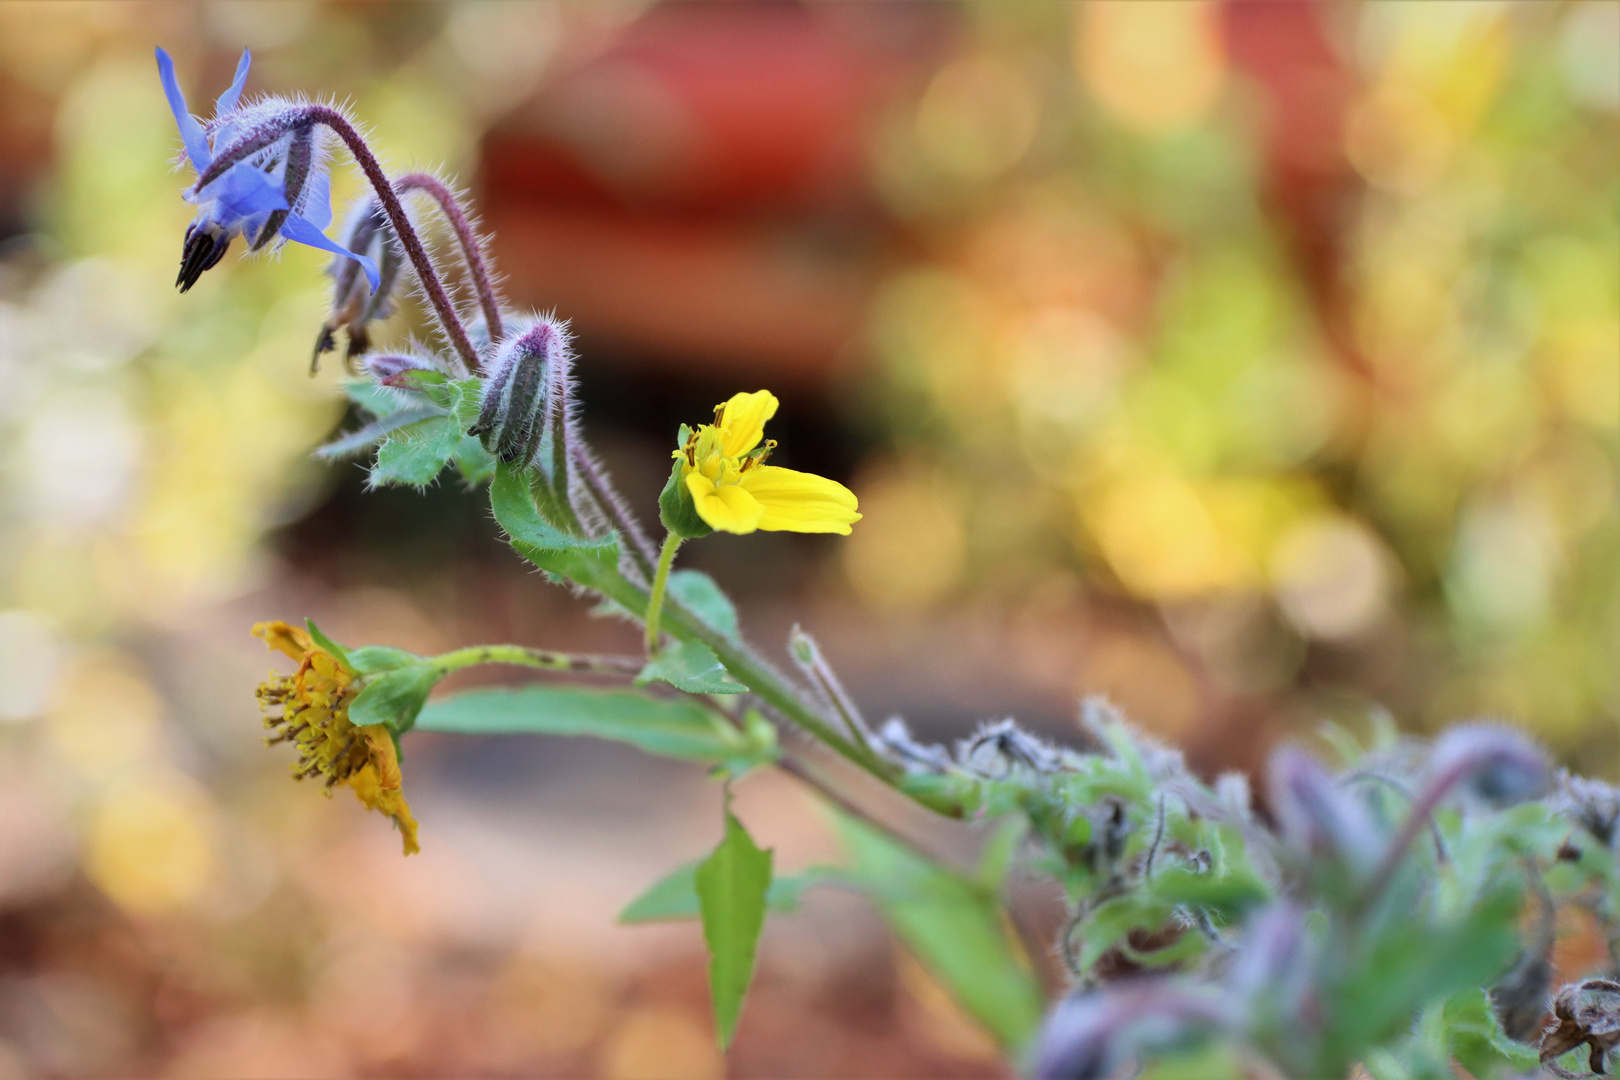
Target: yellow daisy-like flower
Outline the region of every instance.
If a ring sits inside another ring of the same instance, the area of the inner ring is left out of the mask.
[[[816,475],[764,464],[776,442],[763,442],[764,425],[777,412],[778,400],[769,391],[740,393],[716,407],[714,424],[700,426],[674,455],[683,461],[681,480],[693,500],[697,514],[712,529],[744,535],[757,530],[850,534],[852,524],[861,518],[856,496],[840,483]]]
[[[402,793],[402,776],[394,741],[384,725],[357,726],[349,720],[348,707],[358,693],[353,672],[335,655],[319,647],[305,629],[277,621],[256,624],[251,631],[269,646],[300,662],[292,676],[272,673],[256,690],[267,728],[276,732],[266,743],[293,742],[301,755],[291,769],[296,780],[324,776],[327,795],[339,782],[348,786],[363,804],[392,818],[402,834],[405,856],[418,853],[417,824]]]

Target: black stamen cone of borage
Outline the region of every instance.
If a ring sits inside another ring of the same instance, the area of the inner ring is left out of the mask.
[[[187,292],[197,281],[203,273],[214,266],[222,259],[230,244],[231,238],[229,234],[210,228],[199,228],[194,224],[188,228],[184,242],[182,260],[176,283],[181,293]]]

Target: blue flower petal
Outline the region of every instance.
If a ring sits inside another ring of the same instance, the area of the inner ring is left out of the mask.
[[[284,192],[278,183],[262,171],[244,162],[239,162],[205,190],[204,195],[217,206],[216,217],[222,226],[230,228],[255,215],[289,207]]]
[[[375,262],[367,257],[353,252],[331,240],[320,230],[316,228],[308,221],[296,214],[289,214],[282,225],[279,234],[287,239],[353,259],[363,269],[374,293],[380,286],[380,277]]]
[[[160,47],[155,52],[165,94],[180,131],[187,154],[195,169],[200,173],[211,164],[212,156],[201,124],[190,114],[176,77],[173,63],[167,52]]]
[[[250,52],[245,49],[239,62],[232,84],[218,99],[216,105],[216,118],[236,109],[249,69],[251,61]]]
[[[331,204],[329,175],[323,170],[312,173],[306,183],[306,194],[300,214],[317,229],[323,230],[330,225],[333,215]]]

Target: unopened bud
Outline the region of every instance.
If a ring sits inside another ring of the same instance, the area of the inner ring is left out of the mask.
[[[388,317],[394,310],[394,293],[399,282],[403,261],[386,215],[375,197],[368,196],[359,201],[351,211],[341,237],[341,244],[350,251],[367,256],[376,264],[380,280],[377,289],[373,290],[359,263],[343,256],[335,256],[328,270],[334,281],[331,309],[318,337],[312,359],[312,372],[318,369],[320,356],[336,347],[335,333],[341,328],[348,335],[344,361],[353,369],[353,360],[370,349],[370,324]]]
[[[1253,1019],[1261,1023],[1286,1024],[1305,1007],[1312,976],[1312,951],[1305,911],[1291,903],[1281,902],[1267,909],[1253,920],[1240,946],[1227,978],[1227,984],[1235,998],[1250,1010]]]
[[[1317,761],[1299,748],[1285,747],[1273,754],[1269,770],[1272,808],[1284,836],[1300,851],[1330,856],[1361,875],[1371,870],[1380,855],[1384,839],[1363,802],[1340,786]]]
[[[442,373],[442,368],[430,357],[413,354],[374,354],[364,358],[362,367],[378,384],[400,388],[409,388],[410,382],[406,376],[413,371],[420,371]]]
[[[479,437],[488,451],[504,462],[531,463],[538,458],[546,432],[560,427],[565,420],[569,394],[569,373],[573,357],[566,324],[550,318],[539,320],[501,344],[488,366],[479,418],[468,433]]]
[[[1552,768],[1543,750],[1522,733],[1506,726],[1481,723],[1454,727],[1435,743],[1429,759],[1430,798],[1438,798],[1444,791],[1460,785],[1468,796],[1495,807],[1510,806],[1546,795],[1552,783]]]
[[[1190,1046],[1230,1025],[1228,1014],[1219,1001],[1167,981],[1155,980],[1067,998],[1056,1006],[1044,1024],[1036,1047],[1033,1074],[1035,1080],[1107,1080],[1145,1052]]]
[[[987,777],[1002,777],[1018,766],[1038,772],[1050,772],[1057,764],[1057,751],[1020,728],[1011,718],[996,722],[982,724],[974,735],[958,744],[957,759],[962,766]]]
[[[903,719],[896,716],[885,721],[870,740],[874,750],[885,759],[899,764],[909,772],[944,773],[952,766],[949,756],[942,746],[922,744],[913,737]]]
[[[1564,774],[1559,777],[1559,792],[1553,804],[1557,811],[1578,825],[1605,847],[1614,847],[1620,839],[1620,790],[1601,781]]]

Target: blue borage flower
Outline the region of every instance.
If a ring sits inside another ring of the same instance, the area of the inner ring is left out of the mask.
[[[363,268],[374,291],[380,281],[374,260],[343,248],[323,234],[332,217],[325,147],[315,128],[307,126],[291,130],[184,197],[200,209],[187,230],[177,285],[186,292],[204,272],[218,263],[237,234],[246,235],[250,251],[258,251],[274,240],[297,242],[352,259]],[[205,127],[189,111],[168,53],[157,47],[156,58],[165,94],[180,130],[186,158],[200,176],[213,164],[215,152],[249,129],[299,107],[284,99],[271,97],[242,108],[239,101],[251,62],[250,52],[244,51],[231,86],[218,98],[214,118]]]

